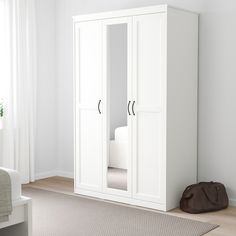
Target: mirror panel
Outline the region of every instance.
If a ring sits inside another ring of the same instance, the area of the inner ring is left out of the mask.
[[[107,187],[109,188],[127,191],[127,179],[128,147],[128,138],[127,115],[127,45],[127,24],[116,24],[107,26],[107,75],[109,88],[108,91],[109,110],[108,108],[109,132],[108,157],[107,180]]]

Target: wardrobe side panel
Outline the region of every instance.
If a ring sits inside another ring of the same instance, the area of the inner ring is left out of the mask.
[[[167,210],[177,207],[183,191],[187,186],[196,182],[197,174],[197,125],[198,69],[198,15],[190,12],[178,10],[172,8],[168,8],[167,19],[167,105],[167,188],[166,192],[167,202]]]

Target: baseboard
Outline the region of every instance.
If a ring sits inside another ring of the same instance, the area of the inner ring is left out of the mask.
[[[74,178],[74,173],[72,172],[68,172],[56,170],[52,171],[51,171],[39,173],[35,174],[35,180],[37,180],[53,177],[58,176],[68,178]],[[232,206],[236,207],[236,199],[229,199],[229,205]]]
[[[68,178],[74,178],[74,173],[73,172],[69,172],[61,171],[57,170],[56,172],[56,176],[58,176]]]
[[[229,205],[232,206],[236,206],[236,199],[229,199]]]
[[[57,171],[47,171],[49,172],[44,172],[35,174],[35,180],[38,180],[52,177],[57,175],[56,172]]]
[[[43,172],[41,173],[37,173],[35,176],[35,180],[37,180],[53,177],[58,176],[68,178],[74,178],[74,173],[72,172],[68,172],[56,170],[52,170],[54,171]]]

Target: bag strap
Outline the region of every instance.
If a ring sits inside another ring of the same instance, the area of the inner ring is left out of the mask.
[[[200,182],[197,184],[214,184],[216,182],[213,181],[209,181],[211,182]]]
[[[219,204],[218,199],[219,201],[219,196],[217,195],[219,195],[217,187],[215,187],[216,192],[217,196],[216,200],[215,201],[211,199],[203,187],[201,188],[205,196],[208,200],[210,202],[214,205],[218,205]]]

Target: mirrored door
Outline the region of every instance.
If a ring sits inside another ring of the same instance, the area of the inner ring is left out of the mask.
[[[107,127],[106,150],[105,182],[105,186],[107,189],[128,192],[129,188],[131,172],[130,163],[131,158],[130,155],[130,115],[131,95],[129,91],[130,87],[129,46],[130,37],[129,36],[130,25],[127,19],[110,20],[106,22],[105,29],[105,62],[106,66],[105,71],[106,76],[107,114],[107,121],[106,123]]]

